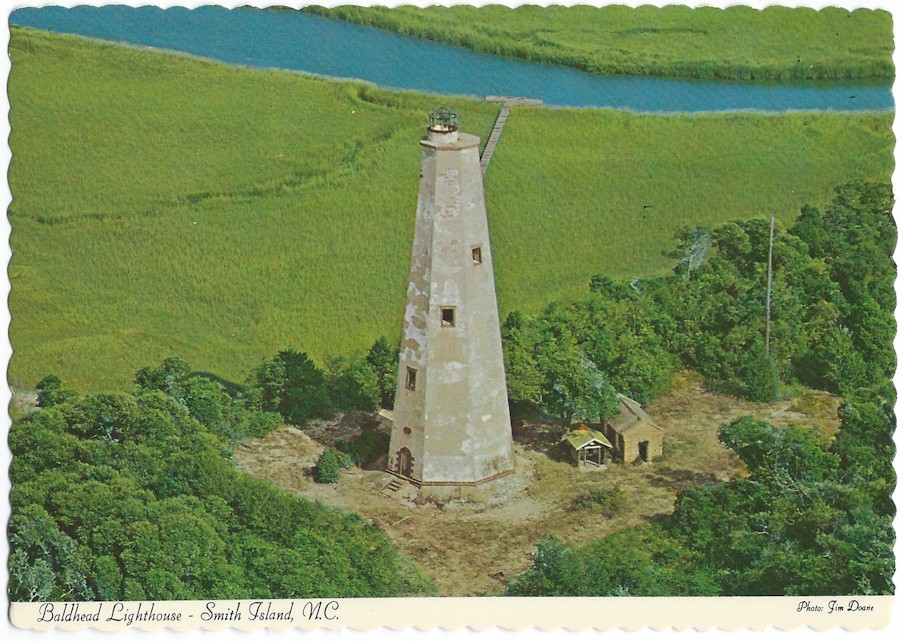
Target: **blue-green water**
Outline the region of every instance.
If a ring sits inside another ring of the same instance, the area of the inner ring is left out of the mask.
[[[81,6],[69,9],[56,7],[18,9],[10,15],[11,24],[183,52],[228,63],[253,67],[287,69],[344,78],[363,79],[384,87],[416,90],[442,94],[521,96],[542,99],[547,105],[614,108],[653,112],[832,110],[840,111],[885,110],[894,106],[890,83],[866,84],[701,82],[642,77],[596,76],[565,67],[510,60],[293,11],[231,10],[207,6],[195,9],[115,6],[93,7]]]

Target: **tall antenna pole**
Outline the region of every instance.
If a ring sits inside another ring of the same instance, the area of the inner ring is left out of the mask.
[[[767,277],[766,306],[766,352],[770,357],[771,310],[772,287],[773,267],[773,246],[774,238],[775,216],[774,211],[771,217]]]

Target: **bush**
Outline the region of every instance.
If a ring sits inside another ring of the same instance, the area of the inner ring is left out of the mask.
[[[348,468],[352,466],[351,458],[346,454],[334,449],[328,449],[319,457],[316,465],[315,478],[318,483],[338,483],[341,469]]]
[[[278,413],[272,412],[264,412],[246,411],[241,415],[241,420],[236,427],[236,431],[239,435],[254,438],[261,438],[282,425],[282,417]]]
[[[778,374],[773,359],[762,349],[761,351],[753,350],[744,363],[747,367],[741,372],[743,384],[741,390],[744,397],[757,402],[773,402],[778,398],[780,385]]]
[[[260,438],[283,424],[282,416],[278,412],[262,410],[259,389],[243,390],[236,385],[218,380],[205,373],[193,373],[190,364],[180,357],[171,357],[164,360],[159,367],[144,367],[135,374],[135,383],[144,391],[157,390],[162,392],[173,402],[186,408],[190,416],[212,432],[232,443],[249,438]],[[230,388],[234,390],[235,398],[229,392]]]
[[[145,367],[136,372],[134,380],[139,387],[146,389],[157,389],[178,400],[184,393],[183,386],[186,380],[191,374],[191,367],[185,359],[175,356],[167,357],[158,367]]]

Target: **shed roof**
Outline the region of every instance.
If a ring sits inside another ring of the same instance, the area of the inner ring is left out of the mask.
[[[622,433],[636,426],[643,424],[650,426],[659,431],[664,431],[661,427],[657,426],[654,422],[642,408],[639,403],[629,398],[622,394],[618,394],[617,398],[619,405],[619,415],[607,422],[608,424],[617,433]]]
[[[562,441],[567,441],[576,451],[594,443],[605,447],[612,448],[611,444],[605,436],[601,433],[584,425],[581,425],[576,428],[569,431],[562,437]]]

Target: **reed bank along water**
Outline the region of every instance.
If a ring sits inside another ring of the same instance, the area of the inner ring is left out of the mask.
[[[550,106],[613,108],[642,112],[795,111],[864,111],[893,109],[894,103],[889,82],[817,82],[779,83],[707,82],[633,76],[598,76],[567,67],[511,60],[299,12],[201,7],[197,9],[111,6],[97,7],[80,6],[69,9],[60,7],[23,8],[11,13],[10,24],[137,45],[172,50],[231,64],[259,68],[278,68],[334,77],[366,80],[383,87],[453,95],[509,95],[537,99]]]

